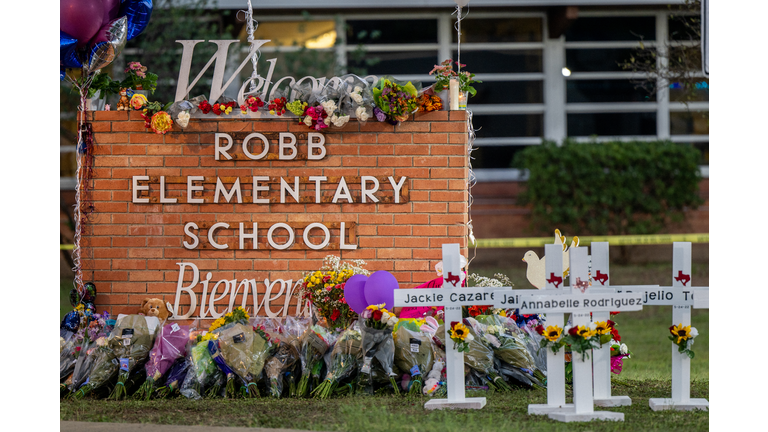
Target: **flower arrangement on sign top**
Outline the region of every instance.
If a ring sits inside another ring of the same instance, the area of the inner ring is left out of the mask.
[[[255,96],[248,96],[245,100],[244,104],[240,106],[241,112],[243,115],[247,114],[249,110],[252,112],[256,112],[260,108],[264,106],[265,104],[259,97]]]
[[[172,129],[173,121],[170,115],[165,110],[171,105],[170,103],[162,106],[158,101],[144,103],[141,115],[145,122],[145,128],[150,129],[157,134],[164,134]],[[135,94],[134,97],[144,95]]]
[[[450,338],[454,343],[454,347],[460,352],[469,352],[469,344],[474,338],[474,336],[470,334],[469,329],[461,322],[456,321],[451,323],[451,327],[449,331]]]
[[[694,358],[695,354],[691,349],[695,338],[699,334],[696,328],[689,325],[684,327],[681,322],[680,324],[671,326],[669,330],[671,334],[669,338],[672,342],[678,346],[678,352],[687,355],[690,359]]]
[[[398,321],[398,319],[396,315],[384,308],[385,304],[379,304],[375,305],[369,305],[360,317],[366,320],[366,326],[378,330],[382,330],[388,328],[393,328]]]
[[[351,262],[342,262],[338,256],[326,256],[320,269],[304,275],[302,287],[297,295],[300,301],[310,301],[319,315],[325,319],[329,329],[346,328],[356,315],[346,302],[344,295],[345,282],[352,276],[356,274],[369,275],[368,271],[363,268],[367,264],[361,260],[355,260]]]
[[[140,62],[130,62],[125,70],[126,78],[121,83],[121,87],[134,89],[137,90],[147,90],[153,94],[157,86],[158,75],[147,71],[147,67],[143,66]]]
[[[429,75],[434,75],[436,82],[433,89],[436,93],[448,88],[451,79],[458,79],[459,83],[459,90],[463,92],[467,92],[472,96],[476,96],[476,90],[471,84],[482,83],[482,81],[474,80],[475,74],[465,71],[458,72],[453,70],[453,59],[444,60],[440,65],[435,65]],[[461,69],[467,65],[455,62]]]
[[[401,84],[397,82],[391,77],[386,76],[381,78],[372,90],[375,105],[374,112],[377,120],[381,122],[386,120],[393,124],[407,120],[408,116],[417,111],[418,107],[417,97],[418,91],[410,81],[405,84]]]
[[[269,114],[273,115],[280,116],[284,115],[286,111],[287,99],[284,97],[278,97],[268,102],[268,106]]]
[[[582,354],[582,360],[589,357],[589,351],[595,348],[599,348],[600,336],[595,329],[589,326],[582,325],[578,326],[575,326],[569,329],[567,334],[564,338],[565,344],[569,345],[572,353],[574,352]]]

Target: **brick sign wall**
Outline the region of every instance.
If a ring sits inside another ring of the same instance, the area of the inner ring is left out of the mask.
[[[183,315],[191,311],[191,318],[216,316],[225,312],[230,305],[244,305],[259,315],[295,315],[302,308],[291,294],[304,272],[319,268],[324,257],[333,253],[345,260],[364,259],[370,271],[390,270],[405,289],[435,278],[434,266],[439,260],[442,243],[460,243],[466,252],[467,192],[466,122],[464,112],[439,112],[417,115],[397,127],[372,121],[362,126],[353,121],[341,129],[310,135],[308,128],[291,119],[267,119],[247,120],[232,118],[193,119],[182,133],[177,126],[165,136],[147,132],[137,112],[92,112],[95,141],[93,178],[89,197],[93,206],[82,240],[83,281],[95,281],[99,293],[97,306],[113,313],[134,313],[144,297],[158,297],[173,304],[178,300]],[[244,151],[243,140],[252,135]],[[270,144],[264,153],[263,138]]]

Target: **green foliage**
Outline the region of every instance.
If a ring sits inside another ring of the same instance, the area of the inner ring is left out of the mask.
[[[553,142],[546,142],[539,146],[531,146],[516,154],[515,165],[529,170],[530,174],[526,189],[520,196],[521,205],[531,204],[533,228],[546,233],[557,227],[563,231],[585,235],[636,235],[657,233],[669,223],[682,222],[684,209],[700,205],[704,201],[697,195],[700,176],[698,164],[699,153],[692,147],[664,141],[646,142],[615,142],[580,144],[567,140],[559,147]]]

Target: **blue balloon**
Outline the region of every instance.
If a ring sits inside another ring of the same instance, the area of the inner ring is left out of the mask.
[[[63,81],[65,79],[66,75],[65,71],[64,69],[60,69],[60,80]]]
[[[66,330],[73,332],[77,332],[79,326],[80,320],[80,314],[76,311],[70,311],[64,318],[61,323],[60,328]]]
[[[77,40],[66,33],[60,31],[60,68],[78,68],[83,67],[76,50]]]
[[[127,40],[130,40],[141,33],[145,29],[149,22],[153,7],[152,0],[125,0],[121,7],[119,16],[126,16],[128,21],[128,27]]]

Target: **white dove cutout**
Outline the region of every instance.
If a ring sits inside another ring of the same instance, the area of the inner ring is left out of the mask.
[[[443,277],[443,265],[442,260],[435,265],[435,269],[438,277]],[[460,255],[460,265],[461,269],[466,270],[467,263],[467,259],[463,256]],[[461,271],[460,274],[460,284],[462,284],[466,278],[465,271]]]
[[[527,263],[526,277],[532,285],[538,289],[542,289],[546,286],[545,271],[546,256],[540,258],[533,250],[526,252],[522,261]],[[574,236],[570,245],[566,246],[566,237],[561,235],[560,231],[556,228],[555,233],[555,240],[554,244],[563,246],[563,268],[565,269],[562,276],[564,278],[568,277],[569,271],[569,256],[568,252],[569,247],[578,247],[579,241],[578,237]]]

